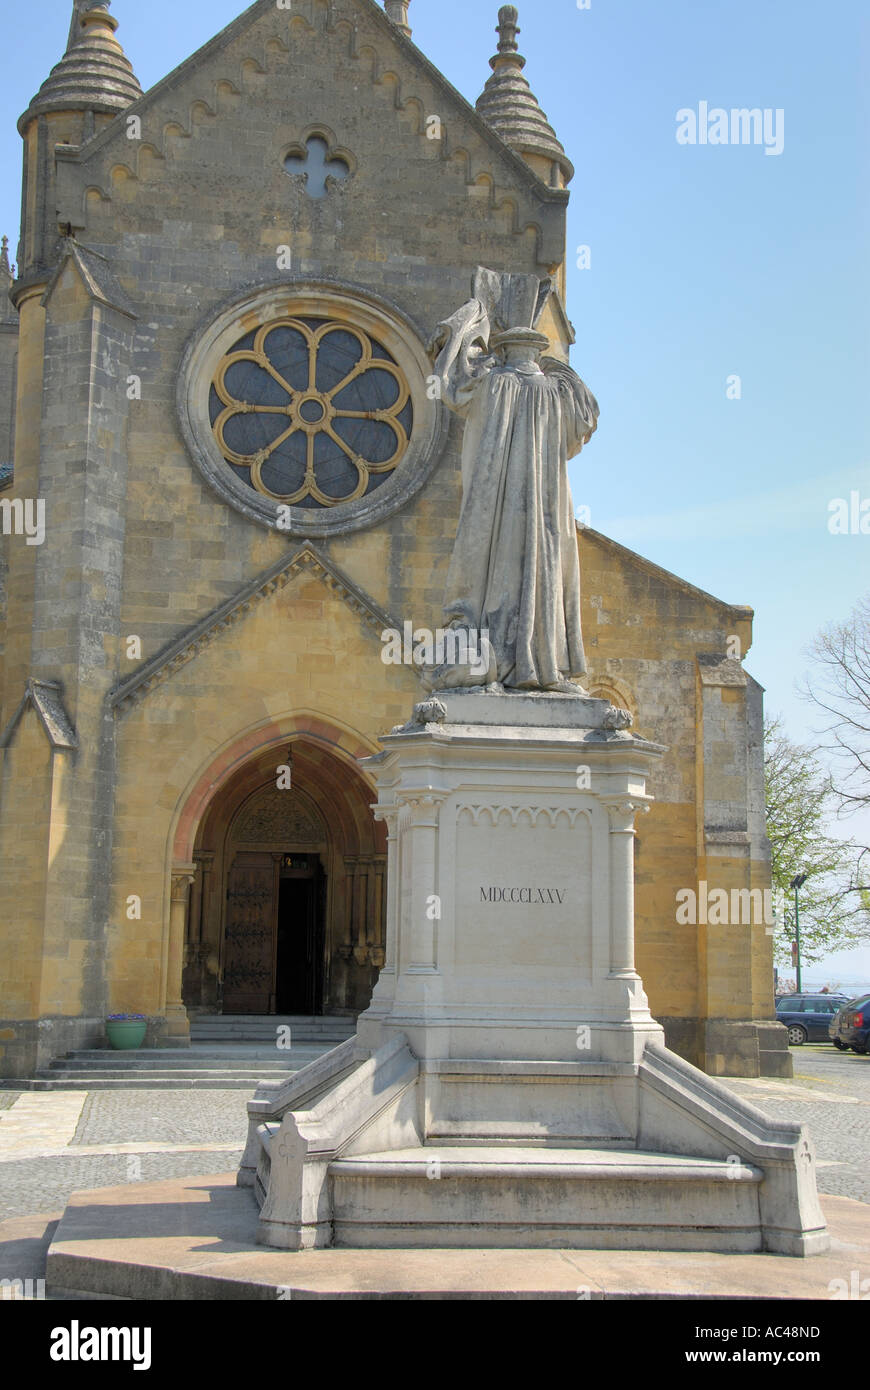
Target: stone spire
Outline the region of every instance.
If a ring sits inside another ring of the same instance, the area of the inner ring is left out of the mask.
[[[8,296],[14,279],[9,259],[8,248],[8,237],[4,235],[0,244],[0,322],[10,322],[17,319]]]
[[[520,55],[517,42],[518,29],[518,12],[516,6],[506,5],[499,10],[498,52],[490,61],[493,72],[476,104],[478,112],[507,145],[516,150],[545,182],[554,186],[565,186],[574,175],[574,169],[531,89],[523,71],[527,60]]]
[[[34,116],[57,110],[86,110],[114,115],[142,97],[142,90],[131,65],[115,35],[119,23],[109,12],[109,0],[99,4],[93,0],[74,0],[68,44],[63,58],[53,69],[19,122],[22,133]]]
[[[408,12],[410,0],[385,0],[385,9],[388,17],[406,37],[411,37],[412,31],[408,23]]]

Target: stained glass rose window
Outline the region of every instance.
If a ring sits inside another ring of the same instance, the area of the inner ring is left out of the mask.
[[[372,335],[350,324],[325,318],[287,317],[274,320],[240,337],[220,361],[208,395],[211,427],[223,458],[237,476],[252,489],[280,503],[309,509],[329,507],[363,498],[377,489],[396,468],[407,451],[413,426],[413,407],[407,382],[395,359]]]

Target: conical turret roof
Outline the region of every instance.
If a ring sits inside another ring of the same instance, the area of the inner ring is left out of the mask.
[[[558,164],[566,184],[574,176],[574,169],[523,73],[527,60],[520,55],[517,42],[518,29],[518,12],[515,6],[507,5],[500,8],[498,29],[499,39],[498,52],[490,61],[493,72],[476,104],[478,112],[496,132],[504,142],[523,156],[539,156]]]
[[[119,23],[109,12],[109,0],[99,4],[89,0],[75,0],[67,50],[44,83],[19,122],[22,131],[34,116],[52,110],[85,110],[113,113],[123,110],[142,96],[142,90],[131,65],[115,35]]]

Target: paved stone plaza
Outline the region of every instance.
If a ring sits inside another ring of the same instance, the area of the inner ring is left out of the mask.
[[[178,1176],[225,1172],[235,1167],[240,1159],[247,1128],[244,1091],[231,1089],[194,1093],[189,1091],[143,1090],[124,1092],[2,1093],[0,1128],[0,1221],[12,1216],[60,1212],[73,1191],[137,1181],[153,1181]]]
[[[246,1094],[237,1090],[184,1091],[140,1090],[133,1092],[0,1093],[0,1220],[40,1213],[60,1213],[72,1192],[83,1189],[231,1171],[239,1164],[246,1132]],[[762,1079],[727,1081],[727,1085],[773,1118],[800,1120],[809,1126],[817,1151],[819,1192],[847,1197],[870,1204],[867,1145],[870,1128],[870,1058],[835,1053],[826,1043],[792,1050],[796,1073],[793,1082]],[[2,1278],[2,1234],[0,1230],[0,1274]]]
[[[818,1188],[821,1193],[843,1196],[870,1204],[870,1170],[868,1166],[868,1143],[870,1136],[870,1059],[850,1053],[841,1054],[828,1044],[820,1043],[791,1049],[794,1065],[794,1080],[755,1079],[725,1082],[729,1087],[773,1118],[799,1120],[808,1126],[816,1148]]]

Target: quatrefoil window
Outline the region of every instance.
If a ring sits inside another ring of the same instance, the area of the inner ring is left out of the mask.
[[[213,433],[225,461],[250,488],[282,504],[307,508],[330,507],[367,496],[385,481],[406,454],[413,425],[413,411],[408,384],[393,356],[368,333],[347,323],[322,318],[288,317],[275,320],[240,338],[220,362],[210,390],[209,412]]]
[[[303,177],[307,194],[314,199],[324,198],[331,187],[345,182],[350,176],[350,169],[346,160],[340,156],[331,156],[329,144],[320,135],[307,138],[304,145],[294,149],[284,159],[285,168],[290,177]]]

